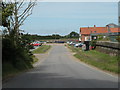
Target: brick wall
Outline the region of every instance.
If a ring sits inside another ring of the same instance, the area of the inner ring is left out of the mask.
[[[98,42],[96,43],[97,47],[96,45],[96,50],[110,55],[113,56],[118,56],[118,55],[120,51],[120,43],[110,42]]]

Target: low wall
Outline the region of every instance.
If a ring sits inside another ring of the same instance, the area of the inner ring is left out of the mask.
[[[120,51],[120,43],[114,42],[97,42],[96,45],[96,50],[110,55],[113,56],[118,56],[118,54]]]

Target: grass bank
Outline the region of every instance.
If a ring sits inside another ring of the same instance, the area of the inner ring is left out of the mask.
[[[35,50],[32,51],[33,55],[34,54],[44,53],[48,51],[51,47],[50,45],[43,45],[41,46]]]
[[[33,60],[32,64],[33,64],[38,61],[38,58],[34,57],[36,56],[34,55],[32,56]]]
[[[67,47],[72,50],[72,51],[76,53],[74,56],[79,59],[81,60],[79,61],[82,61],[86,63],[94,66],[100,69],[116,73],[116,74],[120,73],[120,70],[118,68],[118,57],[116,56],[111,56],[107,54],[102,53],[95,50],[86,51],[82,51],[81,48],[76,48],[72,46],[70,46],[68,45]]]
[[[2,64],[2,77],[3,81],[4,81],[19,74],[33,68],[32,66],[28,66],[26,63],[21,60],[22,61],[18,63],[22,65],[19,66],[19,68],[14,66],[11,62],[6,62]],[[33,55],[30,57],[34,60],[30,63],[33,64],[39,60]]]
[[[6,63],[2,65],[2,80],[4,81],[19,74],[20,73],[26,71],[28,69],[24,69],[20,70],[14,67],[10,62],[6,62]]]
[[[18,64],[19,68],[14,66],[11,62],[4,62],[2,65],[2,77],[3,81],[4,81],[19,74],[28,70],[34,67],[30,66],[28,66],[25,62],[24,60],[20,60],[20,62],[18,62]],[[47,52],[50,48],[52,46],[48,45],[44,45],[42,46],[37,49],[31,52],[34,54],[39,53],[43,53]],[[37,59],[34,55],[31,56],[32,62],[31,60],[31,65],[38,61],[38,57]],[[20,59],[22,58],[17,58]]]

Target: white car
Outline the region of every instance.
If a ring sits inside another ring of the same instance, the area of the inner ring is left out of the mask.
[[[70,44],[69,40],[67,43],[68,44]]]
[[[79,43],[78,43],[73,46],[77,47],[79,46]]]
[[[70,45],[75,45],[76,43],[75,42],[71,42]]]
[[[72,45],[73,42],[68,43],[71,45]]]
[[[83,45],[83,43],[78,43],[73,46],[77,47],[82,47]]]

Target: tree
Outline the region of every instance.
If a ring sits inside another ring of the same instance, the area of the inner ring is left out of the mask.
[[[27,17],[31,15],[33,9],[36,4],[35,0],[29,0],[29,2],[25,2],[25,0],[4,0],[4,2],[2,2],[2,7],[3,9],[2,14],[3,14],[2,16],[3,22],[2,26],[5,27],[6,32],[7,30],[7,35],[5,35],[5,37],[1,40],[3,41],[2,45],[3,53],[2,51],[3,59],[2,58],[4,64],[6,61],[12,63],[12,65],[19,68],[22,67],[32,67],[32,64],[31,63],[33,59],[31,57],[26,45],[27,45],[29,40],[26,41],[25,38],[22,37],[20,33],[20,26],[23,25],[23,24]]]
[[[52,37],[52,39],[60,39],[62,37],[58,34],[54,34],[50,37]]]
[[[67,38],[79,38],[79,34],[73,31],[71,33],[65,36]]]
[[[2,2],[2,24],[1,25],[5,27],[9,27],[9,24],[10,20],[8,19],[10,15],[11,17],[13,13],[13,11],[14,5],[9,3]]]
[[[2,4],[3,10],[2,15],[3,13],[2,17],[3,15],[2,19],[3,17],[3,26],[7,28],[8,34],[13,40],[15,45],[16,44],[17,44],[16,40],[17,41],[19,40],[20,26],[23,25],[23,24],[27,17],[31,15],[32,13],[32,11],[35,5],[36,5],[36,1],[35,3],[36,0],[29,0],[29,2],[25,2],[25,0],[7,0],[6,2],[5,0]]]
[[[73,38],[76,37],[74,38],[79,37],[79,34],[73,31],[69,34],[71,38]]]

